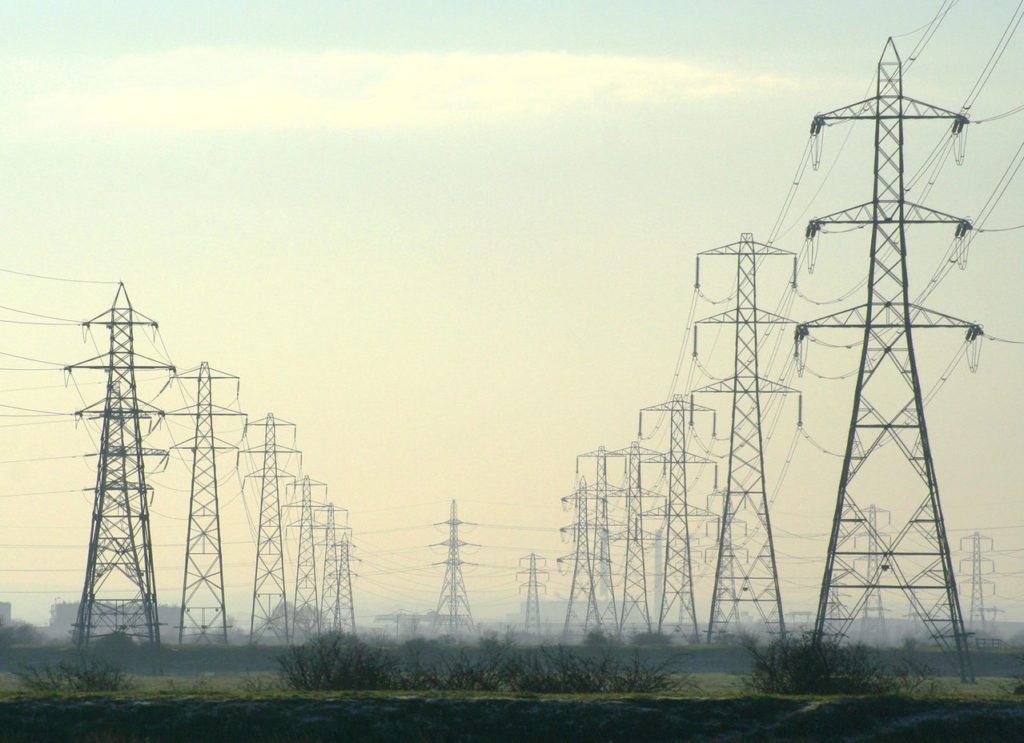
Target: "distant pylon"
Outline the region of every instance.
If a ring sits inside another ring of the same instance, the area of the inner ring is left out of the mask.
[[[974,680],[925,418],[925,405],[912,331],[921,327],[959,329],[970,343],[983,335],[982,327],[912,303],[909,285],[907,227],[914,224],[955,224],[954,239],[962,239],[973,229],[969,221],[906,200],[904,134],[907,121],[928,119],[949,121],[953,136],[964,133],[968,117],[903,95],[902,62],[890,38],[878,63],[876,91],[872,97],[814,117],[810,133],[817,136],[828,125],[859,120],[872,121],[875,133],[872,162],[873,190],[872,200],[809,222],[805,235],[812,246],[824,226],[839,225],[840,230],[871,226],[866,303],[797,326],[797,356],[803,363],[802,347],[812,328],[854,328],[863,339],[850,421],[822,581],[814,636],[845,637],[870,590],[900,591],[923,622],[937,645],[954,655],[962,682]],[[868,493],[874,502],[892,511],[895,520],[892,539],[883,540],[874,575],[865,574],[858,564],[864,550],[856,542],[871,531],[860,504]]]
[[[448,526],[449,532],[448,540],[435,546],[446,546],[448,551],[447,558],[443,563],[435,563],[445,565],[445,573],[435,615],[435,627],[453,638],[474,632],[474,625],[462,571],[463,561],[460,553],[461,547],[470,545],[459,538],[459,526],[466,522],[459,521],[456,500],[451,500],[449,520],[436,524]]]
[[[608,479],[608,461],[609,453],[605,446],[599,446],[597,450],[577,455],[576,471],[579,475],[580,459],[593,459],[595,463],[592,496],[588,510],[590,521],[592,525],[590,533],[590,546],[596,590],[595,602],[601,627],[618,629],[618,608],[616,600],[611,552],[611,533],[609,511],[609,498],[614,489],[617,496],[619,491],[610,487]]]
[[[867,594],[860,618],[864,624],[862,636],[871,639],[877,644],[884,644],[887,639],[885,621],[885,613],[882,592],[876,587]],[[882,528],[885,525],[880,523],[880,517],[884,515],[888,524],[890,515],[886,509],[882,509],[871,503],[864,511],[870,527],[868,538],[867,573],[873,576],[878,571],[884,548],[884,541],[887,537]]]
[[[707,517],[707,512],[690,505],[688,501],[688,487],[687,464],[714,465],[710,460],[687,453],[686,429],[693,426],[693,415],[697,412],[710,412],[715,415],[713,409],[695,405],[692,399],[688,402],[684,396],[677,394],[669,402],[643,409],[640,419],[640,437],[643,438],[643,412],[667,413],[669,417],[670,441],[668,456],[669,479],[664,521],[664,551],[657,630],[661,634],[665,629],[678,636],[688,636],[695,642],[699,641],[699,629],[694,601],[690,522],[690,516],[699,513]]]
[[[644,519],[644,490],[642,484],[642,470],[645,463],[665,464],[665,454],[642,447],[638,441],[634,441],[628,448],[611,453],[626,458],[627,477],[625,515],[625,553],[623,561],[623,576],[622,599],[618,616],[619,622],[618,631],[620,635],[630,626],[638,622],[642,632],[650,632],[652,628],[648,596]]]
[[[784,635],[785,628],[771,525],[764,462],[761,397],[767,394],[796,392],[761,375],[758,344],[761,326],[791,321],[757,307],[757,272],[759,263],[767,257],[793,255],[787,251],[755,242],[751,234],[744,232],[738,242],[698,253],[697,284],[699,289],[699,261],[701,256],[727,256],[736,259],[737,287],[735,308],[698,322],[704,324],[729,324],[734,326],[734,373],[730,378],[704,386],[694,393],[725,393],[731,396],[731,425],[727,483],[723,492],[718,551],[707,636],[708,643],[740,619],[739,609],[742,604],[752,604],[769,633]],[[741,520],[753,525],[739,545],[733,531]],[[694,357],[698,354],[696,330],[694,336]]]
[[[325,515],[321,580],[320,600],[321,616],[321,629],[325,632],[341,632],[340,575],[340,565],[341,553],[336,520],[336,507],[329,503],[322,508]]]
[[[196,370],[176,376],[180,380],[196,380],[196,404],[167,415],[186,415],[195,419],[192,439],[173,448],[191,452],[191,478],[188,529],[185,548],[185,559],[178,629],[178,643],[188,641],[226,644],[228,627],[225,607],[223,565],[216,458],[219,451],[237,448],[220,440],[215,434],[214,418],[220,416],[241,416],[241,412],[214,404],[213,380],[230,380],[235,383],[237,396],[238,377],[221,373],[213,373],[205,360]]]
[[[991,550],[993,545],[992,539],[978,532],[974,533],[961,539],[960,546],[962,551],[966,542],[970,551],[970,556],[960,561],[960,569],[963,573],[965,561],[970,567],[969,577],[970,587],[970,606],[968,616],[968,623],[972,629],[986,631],[988,623],[984,599],[985,587],[992,585],[992,581],[983,577],[994,569],[994,561],[984,556],[987,550]]]
[[[298,552],[296,562],[296,576],[293,591],[292,614],[292,636],[294,641],[300,642],[320,634],[320,622],[319,587],[317,579],[316,537],[315,532],[323,527],[315,522],[315,515],[323,504],[314,501],[313,493],[314,487],[326,489],[326,484],[312,480],[307,474],[294,484],[294,490],[298,492],[298,503],[292,504],[299,509],[299,521],[295,525],[299,530]]]
[[[264,419],[246,424],[246,429],[264,427],[264,444],[262,449],[247,449],[246,454],[262,456],[262,467],[246,477],[258,480],[260,489],[260,510],[257,534],[257,547],[250,630],[250,643],[256,643],[269,634],[280,643],[288,643],[291,638],[287,603],[280,494],[280,480],[290,478],[289,474],[280,469],[279,455],[299,454],[296,449],[279,446],[277,438],[278,428],[291,427],[294,432],[294,425],[277,419],[269,412]]]
[[[165,451],[143,448],[141,422],[159,416],[159,411],[137,400],[136,370],[175,370],[172,366],[135,353],[135,327],[158,328],[156,323],[133,309],[123,284],[119,285],[111,308],[83,325],[86,329],[98,324],[109,329],[109,351],[64,369],[69,373],[76,369],[104,371],[107,375],[105,399],[79,412],[78,416],[102,421],[97,464],[97,474],[85,579],[75,627],[75,643],[81,648],[100,635],[121,634],[159,645],[160,635],[149,516],[150,486],[146,482],[145,455],[167,456]]]
[[[548,571],[543,568],[547,560],[532,552],[528,555],[520,558],[519,563],[520,569],[517,574],[517,578],[521,578],[525,573],[527,581],[519,586],[526,589],[527,598],[524,629],[527,634],[539,635],[541,633],[540,602],[539,596],[541,589],[546,587],[540,583],[540,576],[546,576]]]
[[[351,533],[350,529],[344,529],[339,547],[340,551],[340,560],[339,575],[340,579],[339,596],[339,613],[341,621],[340,631],[350,633],[355,633],[356,629],[354,614],[354,604],[352,582],[352,574],[350,565],[351,559]]]
[[[593,555],[590,545],[592,524],[588,511],[589,497],[586,479],[580,476],[575,492],[563,499],[563,503],[570,503],[574,516],[573,524],[562,529],[562,534],[570,534],[574,549],[572,554],[559,559],[559,563],[565,564],[572,559],[572,575],[563,632],[566,635],[575,630],[585,633],[592,628],[601,629],[602,621],[597,607]]]

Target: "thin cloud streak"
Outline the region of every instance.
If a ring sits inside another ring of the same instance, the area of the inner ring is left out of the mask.
[[[761,89],[768,91],[794,85],[785,78],[698,66],[672,59],[537,52],[508,54],[460,53],[413,53],[391,54],[333,51],[316,54],[213,49],[185,49],[166,53],[125,57],[86,65],[76,78],[26,100],[23,123],[33,130],[241,130],[306,129],[351,130],[438,127],[550,116],[582,107],[655,105],[691,99],[730,97]]]

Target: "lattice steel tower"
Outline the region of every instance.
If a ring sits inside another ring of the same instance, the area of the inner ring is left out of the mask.
[[[317,577],[316,539],[315,532],[323,528],[315,519],[315,515],[324,504],[314,501],[313,488],[323,488],[326,494],[326,484],[312,480],[307,474],[294,484],[294,490],[298,492],[298,503],[290,504],[298,508],[300,513],[298,523],[291,525],[299,529],[298,552],[296,562],[296,576],[293,591],[292,614],[292,641],[303,641],[320,634],[320,618],[319,587]]]
[[[863,510],[867,519],[870,533],[866,535],[868,548],[865,558],[867,574],[874,575],[878,570],[884,545],[883,541],[887,536],[883,528],[889,524],[890,513],[872,503]],[[882,592],[876,588],[869,590],[861,612],[862,630],[860,636],[871,639],[877,644],[884,644],[886,640],[885,611]],[[885,517],[885,524],[881,523],[881,517]]]
[[[652,627],[649,604],[647,579],[644,518],[644,490],[642,484],[642,470],[645,463],[665,464],[665,454],[642,447],[638,441],[633,441],[630,446],[611,454],[625,457],[627,472],[625,515],[625,552],[623,566],[623,577],[622,600],[618,614],[620,635],[630,623],[639,620],[641,631],[650,632]]]
[[[349,562],[349,530],[347,526],[338,527],[336,515],[339,511],[345,513],[344,509],[338,509],[332,504],[328,504],[322,509],[325,514],[323,570],[322,575],[321,602],[322,616],[321,627],[324,632],[335,632],[354,633],[355,629]]]
[[[992,539],[978,532],[974,533],[961,539],[960,548],[964,549],[965,542],[969,545],[970,557],[960,561],[960,568],[962,572],[965,561],[970,567],[970,602],[968,616],[968,622],[972,629],[980,628],[984,632],[987,628],[986,609],[984,599],[985,587],[993,584],[983,576],[993,570],[995,564],[991,559],[984,557],[986,550],[992,549],[993,543]]]
[[[229,380],[234,382],[237,396],[238,377],[217,372],[212,373],[208,363],[203,361],[198,369],[179,375],[178,380],[196,380],[196,405],[167,415],[186,415],[195,419],[193,438],[187,442],[174,446],[177,450],[191,452],[191,477],[188,528],[185,549],[185,559],[178,629],[178,643],[189,641],[227,644],[228,627],[224,596],[223,560],[221,538],[216,457],[219,451],[235,449],[233,445],[224,442],[215,435],[214,417],[242,415],[239,411],[213,404],[213,380]]]
[[[293,477],[279,468],[280,455],[299,454],[295,449],[281,446],[278,442],[278,429],[288,427],[294,432],[294,425],[274,418],[271,412],[264,419],[247,424],[246,429],[264,427],[264,444],[262,449],[247,449],[246,454],[262,456],[262,467],[246,477],[258,480],[260,487],[260,510],[257,534],[257,549],[250,628],[250,643],[256,643],[268,634],[280,643],[288,643],[291,638],[288,615],[280,492],[280,480]]]
[[[597,606],[593,554],[590,544],[592,535],[592,522],[589,516],[589,496],[586,478],[580,477],[578,482],[576,491],[570,496],[563,498],[563,503],[570,503],[574,514],[574,523],[561,530],[563,534],[570,534],[574,547],[573,555],[558,559],[560,564],[572,559],[572,576],[563,633],[567,635],[576,627],[584,634],[592,627],[601,628],[602,620]]]
[[[590,533],[590,546],[596,591],[595,600],[597,615],[602,626],[618,628],[618,608],[616,602],[611,551],[611,532],[609,512],[609,499],[612,494],[619,495],[619,489],[610,487],[608,479],[608,458],[610,454],[603,445],[596,450],[578,455],[576,469],[578,476],[580,468],[580,459],[593,459],[595,464],[591,499],[588,510],[592,527]]]
[[[104,371],[107,375],[105,399],[79,412],[78,416],[101,421],[96,483],[85,579],[75,627],[75,643],[82,648],[98,636],[121,634],[159,645],[160,635],[148,506],[152,491],[146,480],[145,455],[167,456],[165,451],[143,448],[141,423],[160,416],[158,411],[137,399],[136,370],[175,370],[172,366],[135,352],[135,327],[157,328],[157,323],[134,310],[123,284],[119,285],[111,308],[83,325],[86,329],[99,324],[109,330],[109,352],[65,368],[68,373],[76,369]]]
[[[520,569],[517,573],[517,579],[526,574],[526,582],[520,585],[520,589],[526,589],[527,598],[524,629],[526,633],[538,635],[541,633],[540,602],[539,598],[541,589],[545,588],[540,581],[540,576],[546,576],[548,571],[544,567],[546,563],[546,559],[532,552],[528,555],[520,558],[519,563]]]
[[[448,525],[449,535],[447,540],[434,546],[445,546],[448,550],[447,559],[442,563],[435,563],[445,565],[445,575],[435,614],[435,627],[454,637],[474,632],[474,625],[466,589],[462,573],[462,567],[465,563],[461,558],[460,549],[470,545],[459,538],[459,526],[465,523],[458,519],[457,502],[453,500],[450,507],[450,518],[435,525]]]
[[[728,625],[740,622],[740,607],[745,604],[753,607],[769,632],[782,635],[785,629],[765,478],[761,399],[762,395],[796,392],[791,388],[763,377],[760,370],[759,337],[762,326],[791,322],[757,306],[757,273],[759,265],[765,258],[794,255],[775,247],[755,242],[751,234],[743,233],[739,242],[702,252],[698,256],[696,285],[699,289],[699,256],[728,256],[737,260],[736,308],[703,320],[700,324],[729,324],[734,326],[734,373],[732,377],[697,389],[695,393],[726,393],[732,396],[730,442],[726,487],[722,493],[722,506],[716,567],[707,635],[708,642],[712,642],[716,634],[726,632]],[[733,531],[741,520],[750,526],[740,545]],[[694,336],[694,356],[698,353],[696,330]]]
[[[706,516],[707,512],[689,505],[687,464],[710,465],[712,461],[687,453],[686,429],[693,426],[693,414],[697,412],[715,412],[710,408],[696,405],[678,393],[670,401],[641,410],[639,436],[643,439],[643,412],[658,412],[669,416],[668,495],[665,508],[663,574],[658,611],[657,632],[662,633],[666,628],[672,634],[691,637],[695,641],[699,641],[699,631],[694,600],[691,548],[690,517],[697,515]]]
[[[874,123],[875,137],[872,201],[810,221],[806,236],[812,241],[824,225],[871,226],[867,301],[863,305],[800,325],[797,330],[798,349],[811,328],[858,328],[864,333],[850,424],[815,625],[816,636],[844,636],[872,589],[902,591],[938,645],[955,654],[962,681],[973,677],[926,423],[923,397],[912,335],[913,328],[959,328],[971,342],[982,334],[981,327],[913,304],[909,295],[906,228],[912,224],[955,224],[958,239],[970,231],[970,222],[906,200],[904,184],[904,124],[910,120],[933,119],[951,121],[954,135],[964,131],[966,116],[903,96],[901,60],[890,38],[879,62],[876,93],[869,99],[813,117],[812,135],[833,123],[864,119]],[[861,504],[868,496],[894,515],[894,537],[876,540],[882,545],[874,574],[866,574],[858,565],[857,538],[873,534]]]
[[[352,574],[350,565],[351,555],[351,533],[350,529],[345,529],[339,546],[340,552],[340,560],[339,575],[340,579],[339,598],[341,625],[341,631],[354,633],[356,629],[354,615],[354,604],[352,584]]]

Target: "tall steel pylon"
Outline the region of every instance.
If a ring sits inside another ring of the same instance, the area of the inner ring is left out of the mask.
[[[264,431],[263,449],[246,449],[246,454],[263,457],[261,467],[246,477],[258,480],[260,491],[260,510],[256,537],[257,547],[250,627],[250,643],[256,643],[268,635],[280,643],[288,643],[291,638],[288,614],[280,491],[280,480],[293,478],[280,468],[280,456],[298,454],[294,448],[284,447],[278,443],[278,429],[291,427],[294,437],[294,425],[275,418],[271,412],[263,420],[247,423],[246,429],[263,427]]]
[[[869,202],[810,221],[806,237],[813,242],[824,225],[871,226],[870,256],[866,304],[797,326],[798,353],[811,328],[858,328],[863,334],[860,362],[815,626],[815,636],[844,637],[872,589],[901,591],[939,646],[954,654],[962,681],[971,681],[973,676],[925,418],[924,401],[911,330],[922,328],[954,328],[963,331],[970,342],[983,334],[980,326],[911,303],[909,290],[906,229],[909,224],[956,224],[956,238],[963,238],[971,228],[970,222],[906,200],[904,183],[904,130],[906,121],[927,119],[951,121],[953,134],[961,133],[967,123],[966,116],[903,96],[902,63],[890,38],[879,61],[875,96],[814,117],[811,134],[819,134],[827,124],[865,119],[875,124],[873,196]],[[883,539],[875,572],[869,575],[857,566],[857,537],[873,533],[858,500],[868,495],[898,518],[891,538]]]
[[[769,633],[784,635],[785,629],[765,475],[761,397],[768,394],[791,393],[796,391],[762,376],[759,355],[759,337],[762,326],[791,322],[757,306],[757,273],[759,265],[765,258],[794,255],[787,251],[755,242],[751,233],[744,233],[738,242],[698,253],[698,287],[700,256],[726,256],[736,259],[736,308],[703,320],[700,324],[729,324],[734,326],[734,372],[732,377],[700,388],[695,393],[726,393],[732,397],[727,483],[723,493],[717,558],[707,635],[708,642],[741,620],[740,607],[745,604],[753,607]],[[751,526],[741,545],[733,532],[741,520]],[[695,331],[693,353],[697,356],[697,339]]]
[[[596,591],[595,600],[600,626],[618,628],[618,609],[616,601],[611,552],[611,533],[609,511],[609,497],[614,493],[619,494],[618,489],[609,485],[607,464],[609,453],[605,446],[599,446],[596,450],[578,455],[576,469],[578,476],[580,469],[580,459],[593,459],[595,464],[591,499],[588,510],[590,521],[592,525],[590,533],[590,546]]]
[[[299,509],[299,521],[291,526],[298,528],[299,534],[295,581],[293,587],[292,616],[292,641],[302,641],[319,635],[321,630],[320,622],[321,616],[317,575],[316,538],[315,533],[324,527],[315,521],[315,515],[324,504],[314,500],[313,488],[322,488],[326,498],[326,484],[313,480],[306,474],[292,486],[298,494],[298,502],[290,505]]]
[[[695,642],[699,641],[699,631],[694,598],[690,522],[691,516],[707,516],[709,512],[689,505],[687,464],[711,465],[717,467],[711,460],[689,454],[687,450],[686,435],[687,429],[693,426],[693,415],[698,412],[709,412],[715,415],[713,409],[695,405],[691,397],[689,402],[684,395],[676,394],[670,401],[641,410],[639,435],[643,440],[643,412],[656,412],[669,415],[668,490],[663,523],[664,547],[657,630],[660,635],[665,629],[676,636],[689,636]]]
[[[347,526],[338,527],[336,515],[339,511],[345,513],[344,509],[338,509],[332,504],[328,504],[322,509],[325,514],[324,545],[321,597],[321,630],[328,632],[354,633],[355,629],[349,561],[349,530]]]
[[[204,361],[197,369],[177,375],[178,380],[196,380],[195,405],[166,415],[185,415],[195,419],[193,435],[189,441],[174,446],[175,450],[191,452],[191,476],[188,529],[186,540],[181,603],[178,621],[178,643],[188,641],[226,644],[228,627],[225,607],[223,565],[217,473],[217,455],[219,451],[237,449],[215,435],[214,418],[222,416],[242,416],[240,412],[214,403],[213,384],[215,380],[228,380],[235,383],[237,400],[238,377],[220,372],[212,372],[208,363]]]
[[[449,535],[447,540],[434,546],[444,546],[448,549],[447,559],[441,563],[435,563],[445,565],[445,575],[435,614],[435,627],[453,638],[474,632],[474,625],[468,597],[462,573],[462,567],[465,563],[461,558],[461,548],[470,544],[461,540],[459,536],[459,526],[465,523],[458,519],[457,501],[452,500],[449,520],[435,524],[444,525],[449,528]]]
[[[986,550],[992,549],[993,543],[992,539],[978,532],[974,533],[961,539],[960,548],[964,549],[965,542],[969,546],[970,556],[960,562],[960,568],[962,572],[965,561],[970,567],[970,602],[967,622],[973,630],[979,629],[983,632],[987,630],[987,619],[984,598],[985,586],[992,585],[992,581],[983,577],[994,568],[994,563],[991,559],[984,557]]]
[[[540,591],[546,587],[539,581],[542,576],[546,576],[548,571],[544,567],[546,563],[546,559],[532,552],[528,555],[520,558],[519,563],[520,569],[517,573],[517,578],[521,579],[525,573],[527,582],[520,584],[521,589],[526,589],[527,598],[524,628],[527,634],[539,635],[541,631],[540,606]]]
[[[645,542],[646,536],[644,525],[644,491],[642,483],[643,465],[649,463],[665,464],[665,454],[641,446],[639,441],[633,441],[629,447],[609,454],[625,457],[627,473],[624,534],[625,544],[622,596],[618,617],[618,631],[620,636],[628,626],[639,624],[640,631],[650,632],[652,628],[648,591]]]
[[[602,629],[602,621],[596,602],[596,585],[594,571],[593,553],[590,545],[592,534],[592,522],[589,516],[589,494],[585,477],[579,477],[575,493],[562,499],[564,504],[570,504],[574,515],[574,523],[561,530],[563,534],[569,534],[574,545],[573,554],[558,559],[560,564],[565,564],[572,559],[572,576],[563,629],[563,634],[567,635],[574,630],[584,633],[593,628]]]
[[[354,603],[352,583],[351,558],[351,530],[344,529],[339,547],[339,575],[340,581],[338,602],[341,621],[340,629],[344,632],[355,633],[356,629],[354,613]]]
[[[103,371],[107,374],[105,399],[80,411],[77,416],[101,421],[96,483],[85,578],[75,626],[75,643],[82,648],[98,636],[121,634],[159,645],[160,635],[149,516],[149,500],[153,492],[146,479],[145,457],[149,455],[167,456],[165,451],[143,448],[141,421],[159,417],[159,411],[137,399],[136,370],[175,370],[171,366],[135,352],[135,329],[139,327],[158,328],[155,322],[134,310],[123,284],[119,285],[111,308],[83,324],[85,328],[101,325],[109,330],[109,352],[64,368],[67,373],[77,369]]]

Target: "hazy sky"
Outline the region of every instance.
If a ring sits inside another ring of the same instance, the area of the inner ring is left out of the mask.
[[[91,281],[124,281],[137,308],[160,321],[162,338],[179,368],[205,361],[241,377],[241,407],[256,419],[269,411],[296,424],[305,473],[328,483],[333,502],[350,510],[360,562],[354,590],[360,623],[383,611],[432,609],[440,587],[441,531],[430,527],[457,497],[464,520],[478,522],[467,580],[476,615],[496,619],[518,610],[515,561],[533,550],[554,558],[569,551],[556,528],[570,519],[558,502],[573,486],[574,456],[602,444],[618,449],[635,437],[637,409],[666,398],[693,298],[693,254],[752,232],[763,239],[771,232],[807,140],[811,115],[863,98],[887,35],[909,54],[940,2],[807,2],[238,3],[4,3],[0,8],[0,235],[4,269]],[[952,545],[976,527],[996,540],[996,605],[1018,619],[1024,614],[1024,528],[1015,458],[1020,448],[1024,349],[987,342],[977,376],[960,363],[931,405],[929,420]],[[64,419],[10,418],[1,430],[0,600],[13,601],[15,616],[42,623],[53,597],[76,600],[81,589],[91,496],[95,459],[72,456],[92,451],[90,433]],[[801,439],[774,506],[786,611],[810,610],[817,592],[839,463]],[[958,110],[1017,4],[960,0],[906,76],[907,94]],[[998,337],[1023,338],[1021,231],[983,233],[973,244],[968,271],[953,270],[928,305],[979,322]],[[871,130],[828,130],[821,170],[807,170],[777,245],[798,252],[806,219],[870,199]],[[971,127],[966,164],[944,168],[927,202],[943,211],[975,217],[1024,136],[1023,114]],[[176,461],[155,479],[154,524],[160,603],[178,603],[187,501],[185,466]],[[2,273],[0,306],[66,318],[89,318],[110,304],[113,285],[58,282]],[[247,627],[254,546],[228,455],[222,492],[229,612]],[[0,371],[3,405],[69,412],[101,395],[103,387],[83,371],[66,390],[60,371]],[[800,276],[801,292],[826,300],[849,290],[866,273],[866,233],[824,237],[815,274]],[[75,326],[2,324],[2,351],[65,365],[96,353]],[[849,414],[850,382],[803,378],[807,432],[827,449],[841,450]],[[1017,37],[971,111],[982,119],[1021,105],[1024,38]],[[911,280],[920,288],[941,261],[951,233],[944,227],[912,231]],[[935,381],[960,347],[960,336],[938,332],[919,341],[927,384]],[[768,480],[775,483],[794,432],[796,406],[788,404],[769,449]],[[1014,182],[987,226],[998,228],[1024,223],[1024,183]],[[908,126],[911,171],[943,136],[941,124]],[[855,351],[813,349],[812,365],[823,375],[840,375],[856,366]],[[714,375],[730,371],[729,344],[708,333],[701,362]],[[701,283],[712,299],[729,295],[731,270],[707,264]],[[773,306],[785,289],[786,267],[763,274],[762,293]],[[153,434],[154,447],[188,434],[176,421]],[[797,298],[790,315],[804,320],[829,311]],[[564,595],[568,577],[552,572],[549,596]],[[790,355],[787,330],[777,372]],[[720,310],[702,301],[697,317]],[[8,321],[33,318],[1,309]],[[677,392],[703,381],[681,379]]]

